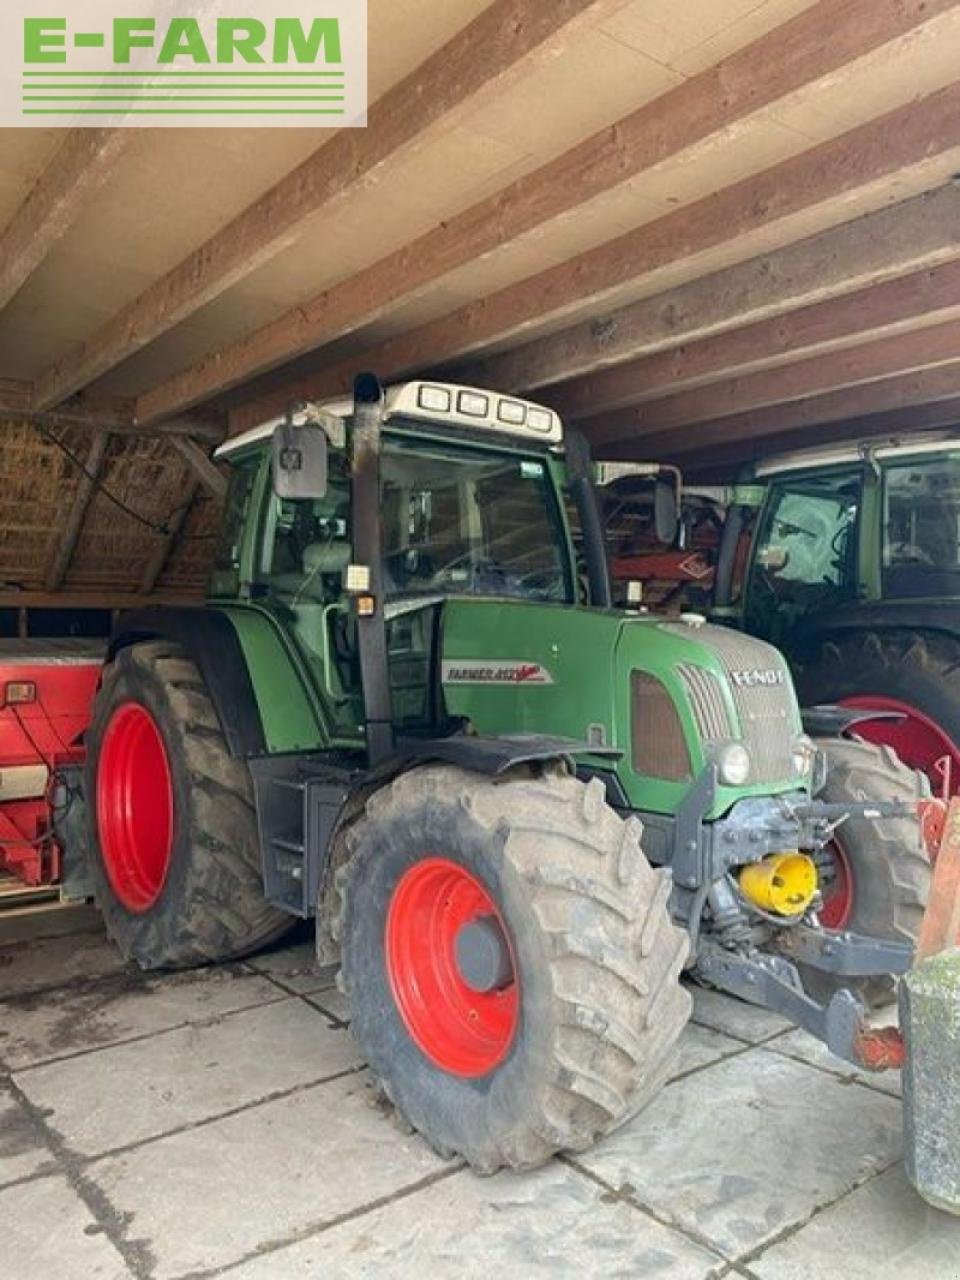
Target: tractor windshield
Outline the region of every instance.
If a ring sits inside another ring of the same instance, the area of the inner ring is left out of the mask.
[[[420,594],[469,594],[564,602],[572,601],[566,537],[546,462],[515,456],[493,455],[451,445],[428,445],[387,437],[382,459],[383,541],[386,594],[393,596]]]
[[[468,594],[562,602],[573,601],[565,528],[546,461],[386,436],[381,457],[381,512],[385,594],[391,598],[426,595]],[[350,477],[345,458],[332,456],[327,496],[316,501],[270,498],[259,581],[293,603],[333,602],[341,596],[343,573],[351,558]]]
[[[888,463],[884,469],[883,594],[887,598],[921,597],[960,594],[960,454],[920,458],[907,462]]]

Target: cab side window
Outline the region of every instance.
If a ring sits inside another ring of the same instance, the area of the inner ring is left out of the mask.
[[[800,477],[775,484],[759,531],[751,566],[746,602],[747,628],[779,644],[798,621],[810,614],[857,596],[857,536],[861,483],[859,470],[806,478]]]
[[[234,465],[229,483],[221,525],[214,557],[209,587],[210,594],[214,596],[237,596],[240,584],[242,543],[259,464],[259,458],[251,458]]]
[[[887,465],[884,470],[882,581],[883,595],[888,598],[914,598],[957,594],[960,584],[960,457],[947,455]]]

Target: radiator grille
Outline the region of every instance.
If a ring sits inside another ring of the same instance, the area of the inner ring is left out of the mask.
[[[716,655],[729,679],[730,687],[741,725],[742,740],[750,755],[753,766],[751,781],[763,784],[782,782],[794,775],[792,752],[793,741],[800,728],[791,678],[780,653],[770,645],[731,629],[715,626],[706,626],[693,631],[687,626],[668,624],[664,629],[702,645]],[[748,686],[736,682],[732,673],[754,670],[784,672],[782,684]],[[691,695],[698,724],[702,713]]]
[[[632,767],[637,774],[674,781],[689,781],[692,777],[690,758],[678,712],[666,688],[658,678],[647,672],[635,670],[631,673],[631,704]]]
[[[681,663],[678,668],[692,706],[700,739],[708,743],[726,740],[734,735],[719,681],[710,671],[693,664]]]

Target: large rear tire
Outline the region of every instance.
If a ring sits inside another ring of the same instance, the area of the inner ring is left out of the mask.
[[[798,672],[798,688],[803,705],[838,702],[858,708],[897,713],[899,718],[864,721],[855,732],[866,741],[891,746],[905,763],[927,775],[936,794],[943,788],[943,776],[936,763],[946,756],[951,760],[951,792],[960,792],[960,643],[946,636],[905,629],[892,632],[859,632],[824,642],[817,656]]]
[[[677,980],[688,950],[688,937],[670,921],[670,873],[650,868],[640,848],[640,822],[624,822],[608,807],[599,781],[585,785],[559,772],[491,779],[450,767],[429,766],[404,774],[370,798],[364,815],[346,836],[351,853],[338,875],[343,986],[350,1002],[353,1030],[369,1064],[402,1118],[445,1155],[462,1155],[478,1172],[537,1166],[559,1150],[582,1150],[638,1112],[664,1082],[677,1039],[689,1017],[690,997]],[[456,938],[479,919],[494,942],[493,986],[480,990],[466,981]]]
[[[880,939],[916,943],[930,888],[931,866],[923,848],[919,819],[907,818],[850,818],[839,826],[830,847],[821,854],[821,879],[824,904],[821,921],[826,926]],[[819,798],[829,803],[854,803],[866,800],[916,802],[929,793],[924,776],[903,764],[891,749],[861,742],[830,739],[816,744],[827,754],[827,782]],[[802,974],[807,991],[821,999],[828,999],[839,987],[851,987],[872,1007],[889,1004],[895,996],[896,980],[890,976],[856,980],[832,976],[802,965]]]
[[[87,737],[86,783],[91,874],[107,930],[124,955],[145,969],[186,967],[238,958],[283,935],[292,921],[265,901],[251,777],[245,764],[230,756],[218,718],[198,669],[175,644],[155,640],[127,647],[105,668]]]

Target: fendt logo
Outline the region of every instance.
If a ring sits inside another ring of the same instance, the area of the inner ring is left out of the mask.
[[[0,126],[144,127],[237,126],[362,127],[366,122],[366,0],[184,0],[144,0],[131,4],[117,0],[69,0],[60,13],[46,0],[5,0],[0,16]]]
[[[785,684],[785,674],[783,670],[777,669],[755,669],[731,671],[732,678],[737,686],[749,688],[761,686],[766,687],[779,686]]]

